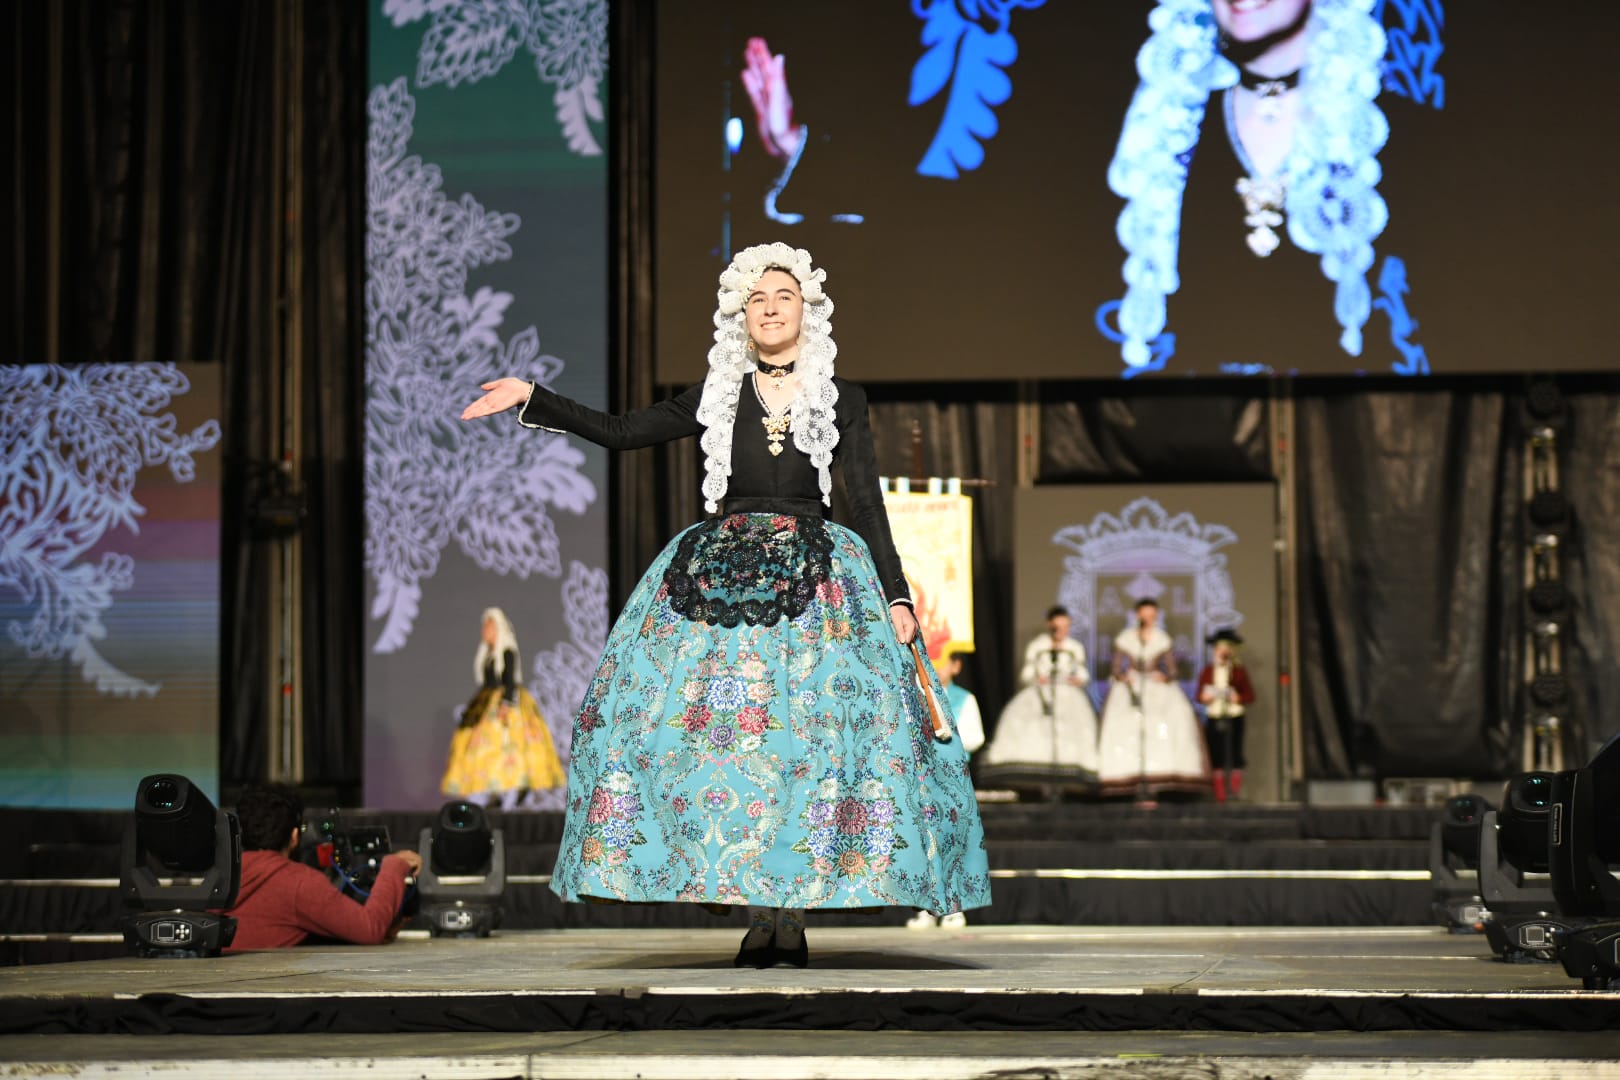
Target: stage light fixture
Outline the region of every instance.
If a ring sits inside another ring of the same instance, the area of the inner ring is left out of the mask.
[[[1454,856],[1462,867],[1478,870],[1479,838],[1484,814],[1496,808],[1487,800],[1478,794],[1465,794],[1451,797],[1442,805],[1438,822],[1444,850]]]
[[[506,874],[503,831],[491,828],[482,806],[459,799],[443,805],[434,825],[421,831],[419,851],[423,865],[416,884],[431,936],[437,937],[485,937],[500,926]]]
[[[1531,681],[1530,696],[1537,706],[1548,709],[1560,708],[1567,703],[1569,696],[1568,683],[1564,676],[1556,674],[1540,674]]]
[[[1571,604],[1569,590],[1561,581],[1551,580],[1542,580],[1532,586],[1529,593],[1529,602],[1533,611],[1542,616],[1553,617],[1565,614]]]
[[[1567,497],[1559,490],[1543,490],[1533,495],[1528,504],[1528,513],[1531,520],[1537,527],[1549,529],[1561,527],[1566,524],[1569,514],[1569,505]]]
[[[1555,766],[1558,758],[1564,721],[1557,713],[1550,711],[1539,711],[1528,720],[1529,732],[1532,739],[1531,746],[1532,768],[1543,769]]]
[[[1439,924],[1456,933],[1483,933],[1486,910],[1480,893],[1478,873],[1481,835],[1485,815],[1495,810],[1489,801],[1475,793],[1451,797],[1442,806],[1431,828],[1429,862],[1430,876],[1434,889],[1431,910]]]
[[[1583,987],[1592,990],[1607,990],[1620,989],[1620,921],[1604,921],[1555,934],[1555,946],[1558,957],[1568,975],[1582,980]]]
[[[1548,828],[1554,801],[1554,786],[1558,774],[1548,772],[1528,772],[1520,775],[1506,785],[1503,807],[1498,816],[1501,854],[1508,861],[1523,873],[1547,873],[1549,858]]]
[[[1553,940],[1556,933],[1579,925],[1561,913],[1546,874],[1549,863],[1549,831],[1553,808],[1573,773],[1530,772],[1518,775],[1506,784],[1500,811],[1485,814],[1481,829],[1479,864],[1480,891],[1487,910],[1485,932],[1495,954],[1503,960],[1513,962],[1551,962],[1555,957]]]
[[[1564,395],[1556,382],[1549,378],[1535,378],[1530,381],[1526,393],[1526,406],[1531,416],[1544,421],[1550,422],[1562,418],[1565,408]]]
[[[1620,734],[1610,739],[1584,768],[1574,771],[1553,806],[1549,832],[1551,889],[1564,914],[1609,919],[1620,918],[1620,883],[1613,870],[1620,865]]]
[[[216,956],[233,941],[237,920],[210,912],[232,906],[239,890],[242,854],[240,828],[235,814],[219,810],[188,778],[175,774],[158,774],[144,777],[137,786],[133,816],[127,824],[120,860],[120,892],[130,913],[122,921],[125,943],[142,957],[183,957]]]

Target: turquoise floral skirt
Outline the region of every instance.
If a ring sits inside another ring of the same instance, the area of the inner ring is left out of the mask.
[[[936,741],[910,653],[898,644],[869,551],[858,535],[816,517],[736,514],[696,525],[679,535],[655,560],[615,625],[575,722],[566,825],[551,888],[566,900],[669,901],[810,908],[917,907],[945,914],[989,903],[988,865],[965,753],[958,740]],[[935,696],[945,709],[946,696],[930,669]]]

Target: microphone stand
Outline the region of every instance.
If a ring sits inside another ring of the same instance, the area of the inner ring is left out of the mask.
[[[1133,669],[1140,662],[1139,676],[1140,684],[1132,684],[1132,699],[1138,726],[1139,760],[1136,805],[1145,808],[1157,807],[1157,801],[1153,799],[1149,791],[1146,758],[1146,736],[1145,693],[1149,676],[1146,664],[1133,657]],[[1145,641],[1141,657],[1145,661]]]
[[[1047,656],[1049,696],[1043,699],[1044,711],[1048,720],[1051,743],[1051,763],[1053,782],[1048,793],[1048,801],[1056,802],[1061,800],[1061,786],[1058,782],[1059,770],[1059,743],[1057,726],[1058,720],[1056,705],[1058,694],[1058,659],[1061,651],[1054,648],[1047,650]]]

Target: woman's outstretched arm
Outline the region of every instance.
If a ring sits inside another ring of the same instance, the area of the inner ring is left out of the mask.
[[[517,418],[524,426],[571,433],[610,449],[635,449],[691,435],[702,431],[695,414],[701,395],[701,385],[693,386],[674,399],[621,415],[614,415],[590,408],[534,383],[510,377],[483,384],[484,396],[471,403],[460,416],[465,421],[503,412],[516,406],[523,406]]]

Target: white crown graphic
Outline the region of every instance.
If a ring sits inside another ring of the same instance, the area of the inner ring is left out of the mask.
[[[1131,574],[1131,597],[1160,597],[1166,588],[1157,575],[1191,576],[1196,583],[1196,613],[1190,639],[1197,642],[1216,627],[1237,627],[1244,616],[1236,609],[1226,555],[1219,550],[1238,541],[1238,535],[1226,525],[1200,522],[1190,512],[1171,514],[1155,499],[1144,496],[1129,502],[1118,515],[1101,512],[1089,523],[1067,526],[1052,535],[1052,543],[1075,553],[1064,557],[1058,599],[1072,614],[1075,634],[1088,649],[1088,655],[1096,656],[1096,583],[1099,575]]]

